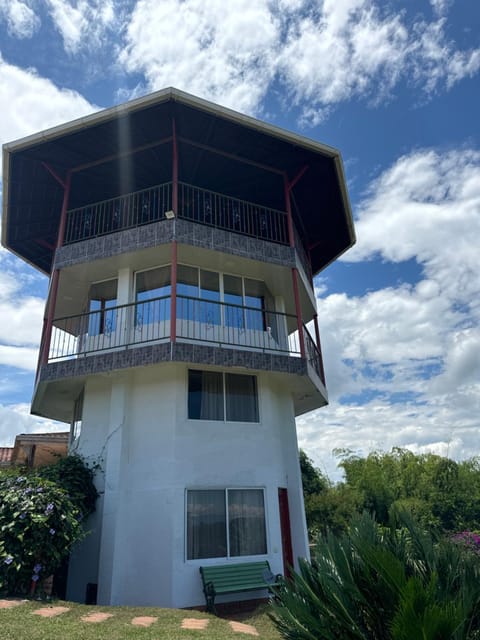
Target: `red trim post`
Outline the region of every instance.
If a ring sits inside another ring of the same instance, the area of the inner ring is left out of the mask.
[[[297,324],[299,336],[300,350],[301,355],[304,359],[306,357],[305,344],[303,329],[303,325],[299,293],[298,280],[298,275],[297,270],[294,266],[292,269],[292,276],[294,296],[297,320]]]
[[[177,145],[176,126],[174,117],[172,120],[172,208],[176,216],[178,213],[178,150]]]
[[[315,333],[316,341],[316,345],[318,350],[321,351],[320,335],[318,321],[318,315],[316,312],[313,317]]]
[[[177,296],[177,240],[172,240],[172,253],[171,276],[171,311],[170,316],[171,320],[170,329],[170,339],[171,343],[176,343],[176,338]]]
[[[43,348],[40,358],[41,363],[47,365],[50,350],[52,329],[58,291],[59,277],[60,269],[54,269],[51,277],[49,291],[47,301],[47,309],[46,318],[44,319]],[[66,180],[64,184],[64,193],[57,237],[56,249],[60,248],[63,244],[66,225],[66,218],[71,182],[71,172],[68,172]]]

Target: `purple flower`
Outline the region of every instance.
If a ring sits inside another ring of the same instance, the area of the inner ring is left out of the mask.
[[[20,514],[19,518],[20,520],[24,520],[26,517],[26,512],[25,514],[24,512]]]
[[[20,476],[18,477],[17,477],[16,481],[17,483],[21,483],[25,481],[26,479],[26,477],[24,476]]]
[[[24,495],[28,495],[28,494],[32,493],[33,489],[31,487],[27,487],[24,491]]]
[[[53,503],[49,503],[46,508],[45,511],[45,515],[47,515],[53,511],[54,509],[54,505]]]
[[[13,561],[13,557],[11,555],[7,555],[4,561],[5,564],[10,565]]]
[[[43,488],[42,487],[38,487],[36,491],[38,492],[36,493],[41,493],[43,492]]]
[[[39,575],[35,574],[31,577],[32,581],[37,582],[39,579]]]
[[[37,574],[41,571],[42,567],[42,565],[37,563],[34,567],[33,570],[35,574]]]
[[[50,528],[49,532],[51,536],[55,535],[56,531],[54,528]]]

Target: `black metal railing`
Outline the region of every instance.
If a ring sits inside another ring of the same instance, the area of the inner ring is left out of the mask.
[[[176,296],[176,340],[209,343],[221,347],[229,347],[301,357],[301,350],[295,316],[268,310],[184,296]],[[165,296],[150,300],[117,306],[87,313],[55,319],[50,342],[48,362],[74,358],[101,352],[130,348],[153,342],[170,341],[171,331],[172,297]],[[321,356],[305,326],[304,331],[307,356],[317,372],[322,372]]]
[[[178,218],[189,220],[233,232],[282,244],[288,244],[288,229],[286,212],[280,211],[180,182],[178,186]],[[172,210],[172,183],[168,182],[157,186],[67,211],[64,245],[165,219],[165,213]]]
[[[178,184],[178,217],[233,232],[282,244],[288,244],[288,229],[286,212],[270,208],[183,183]]]
[[[172,183],[168,182],[157,186],[88,205],[67,211],[67,217],[64,244],[69,244],[79,241],[108,234],[113,232],[136,227],[158,221],[165,218],[165,212],[172,209]]]
[[[306,356],[308,361],[325,387],[325,376],[322,355],[320,349],[315,343],[308,330],[304,324],[303,328]]]

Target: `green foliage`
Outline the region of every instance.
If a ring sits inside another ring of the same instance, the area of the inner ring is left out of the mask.
[[[65,491],[50,481],[30,475],[28,476],[8,477],[0,480],[0,590],[9,594],[28,593],[31,585],[51,575],[68,554],[72,544],[82,536],[78,510],[69,499]]]
[[[35,470],[26,471],[16,468],[0,474],[0,591],[9,594],[26,594],[54,572],[68,555],[73,544],[82,538],[84,533],[81,521],[94,510],[97,492],[93,482],[93,473],[77,455],[60,459],[57,463]]]
[[[291,582],[285,582],[278,588],[272,607],[272,618],[283,637],[292,640],[444,640],[473,640],[480,629],[478,610],[480,603],[480,557],[473,558],[464,553],[461,548],[445,538],[437,539],[426,533],[405,514],[398,514],[399,520],[386,527],[379,526],[370,515],[366,513],[353,519],[350,531],[340,536],[329,534],[320,538],[311,563],[304,561],[300,563],[300,572],[294,575]]]
[[[67,493],[71,501],[80,512],[81,516],[85,518],[89,515],[94,512],[98,493],[93,481],[94,477],[94,469],[86,465],[81,457],[77,455],[70,455],[60,459],[54,464],[42,467],[37,470],[37,475],[53,482],[63,488]]]
[[[364,459],[345,451],[339,452],[340,464],[345,474],[345,484],[356,496],[358,509],[374,514],[379,522],[387,525],[391,512],[408,510],[424,527],[446,532],[452,532],[464,530],[475,530],[480,528],[480,467],[478,458],[458,463],[446,458],[432,454],[417,455],[407,450],[395,448],[390,453],[376,452],[371,453]]]

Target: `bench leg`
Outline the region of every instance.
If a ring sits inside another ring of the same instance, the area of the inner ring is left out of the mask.
[[[216,611],[214,603],[216,593],[212,582],[205,584],[204,591],[206,599],[206,608],[207,612],[212,613],[216,615]]]

